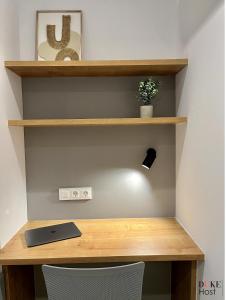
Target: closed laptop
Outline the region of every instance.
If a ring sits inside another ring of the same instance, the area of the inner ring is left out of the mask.
[[[79,237],[81,236],[81,232],[73,222],[69,222],[67,223],[59,224],[50,226],[33,229],[25,231],[25,237],[26,243],[28,247],[31,247],[44,244],[58,241],[72,238]]]

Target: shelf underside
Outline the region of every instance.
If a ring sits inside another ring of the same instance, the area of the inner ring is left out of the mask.
[[[176,74],[186,66],[188,65],[188,59],[162,59],[160,60],[111,60],[89,61],[5,61],[5,67],[22,77],[54,77],[93,76],[128,76],[151,75],[163,75]]]
[[[187,117],[160,117],[158,118],[114,118],[108,119],[110,118],[102,119],[43,119],[21,120],[9,120],[8,123],[9,126],[30,127],[56,127],[89,126],[124,126],[155,125],[171,125],[183,123],[187,122]]]

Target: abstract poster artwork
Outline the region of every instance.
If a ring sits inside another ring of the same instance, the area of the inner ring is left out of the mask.
[[[81,60],[81,44],[82,22],[82,11],[37,11],[36,28],[36,59],[39,60],[57,61],[70,60]]]

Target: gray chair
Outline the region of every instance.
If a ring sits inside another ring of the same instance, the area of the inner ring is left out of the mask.
[[[144,262],[139,262],[133,264],[115,267],[99,268],[67,268],[44,265],[42,267],[43,272],[47,289],[48,297],[49,300],[141,300],[142,294],[142,288],[144,268]]]

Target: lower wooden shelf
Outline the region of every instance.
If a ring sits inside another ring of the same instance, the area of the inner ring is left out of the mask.
[[[187,122],[187,117],[157,117],[155,118],[110,118],[88,119],[40,119],[24,120],[26,119],[18,120],[9,120],[8,123],[9,126],[30,127],[61,127],[84,126],[128,126],[151,125],[171,125],[183,123]]]

